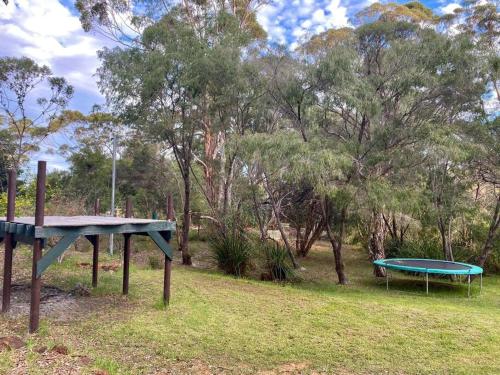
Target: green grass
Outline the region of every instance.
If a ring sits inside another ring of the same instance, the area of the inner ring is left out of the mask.
[[[162,271],[136,267],[131,268],[130,293],[128,298],[121,297],[121,272],[100,274],[100,284],[91,297],[82,297],[83,303],[91,307],[86,314],[77,313],[68,323],[43,319],[43,334],[32,338],[33,342],[24,353],[0,352],[0,371],[10,369],[20,356],[26,356],[27,368],[33,373],[40,373],[40,362],[44,359],[34,349],[41,345],[65,344],[69,349],[71,361],[84,355],[92,361],[79,367],[84,374],[100,368],[111,374],[134,374],[151,373],[163,369],[172,369],[178,373],[201,372],[255,373],[262,370],[277,371],[287,369],[302,373],[320,372],[331,373],[452,374],[500,374],[500,277],[485,277],[483,293],[480,297],[475,284],[473,298],[468,299],[466,286],[433,279],[430,287],[431,294],[426,296],[422,279],[393,273],[389,293],[385,289],[385,281],[375,279],[365,253],[354,248],[346,249],[346,267],[351,283],[347,286],[336,286],[331,252],[325,244],[320,244],[302,264],[307,270],[300,272],[302,282],[294,284],[280,284],[225,276],[214,270],[188,268],[175,264],[173,272],[171,305],[166,309],[161,306]],[[90,254],[74,253],[61,264],[51,267],[44,279],[51,284],[70,289],[78,282],[90,283],[90,270],[78,268],[76,263],[90,259]],[[26,337],[26,319],[19,320],[0,318],[1,335],[15,334]],[[204,256],[202,243],[195,243],[195,260]],[[60,370],[63,362],[54,361],[49,367],[55,374]],[[28,256],[19,263],[29,266]]]

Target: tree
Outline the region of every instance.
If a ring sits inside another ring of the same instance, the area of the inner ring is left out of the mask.
[[[48,66],[40,66],[30,59],[25,57],[21,58],[0,58],[0,108],[2,112],[2,127],[15,141],[16,146],[14,152],[10,156],[12,166],[18,170],[31,152],[38,150],[42,141],[51,134],[57,132],[60,128],[60,122],[53,121],[67,105],[73,94],[73,87],[67,84],[64,78],[53,76]],[[41,96],[37,97],[39,91],[45,92]]]
[[[6,192],[7,188],[7,172],[12,166],[10,162],[10,156],[14,154],[15,150],[15,146],[13,142],[13,138],[8,131],[4,130],[0,130],[0,194]]]

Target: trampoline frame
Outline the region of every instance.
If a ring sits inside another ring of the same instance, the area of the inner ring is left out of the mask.
[[[429,295],[429,274],[462,275],[467,275],[468,291],[468,296],[470,299],[471,293],[471,275],[480,275],[480,293],[481,295],[483,282],[482,278],[483,270],[481,267],[465,263],[431,259],[411,258],[389,258],[376,260],[372,263],[386,269],[386,289],[389,290],[389,269],[393,269],[403,271],[408,271],[425,274],[426,286],[426,294]],[[415,267],[395,264],[385,263],[388,261],[420,261],[446,263],[451,263],[468,267],[468,270],[419,267]]]

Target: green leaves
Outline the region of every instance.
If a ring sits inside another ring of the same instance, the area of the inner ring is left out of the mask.
[[[15,169],[19,169],[26,160],[30,152],[37,150],[40,144],[48,135],[61,129],[62,123],[58,122],[54,127],[54,120],[68,104],[74,92],[73,87],[67,83],[64,78],[53,76],[48,66],[40,66],[30,59],[25,57],[19,58],[11,58],[5,57],[0,59],[0,109],[2,113],[2,128],[16,140],[15,149],[9,156]],[[45,96],[37,97],[36,92],[49,92]]]

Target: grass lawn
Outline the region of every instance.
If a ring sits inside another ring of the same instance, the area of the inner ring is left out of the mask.
[[[0,351],[0,373],[29,374],[82,374],[259,373],[418,374],[500,374],[500,277],[485,277],[483,293],[478,297],[478,283],[474,283],[473,297],[468,300],[466,285],[432,280],[429,297],[425,295],[424,279],[392,273],[389,293],[385,288],[385,280],[374,279],[365,251],[354,248],[346,248],[346,268],[351,284],[347,286],[336,286],[331,250],[323,242],[315,247],[308,259],[303,260],[302,282],[283,285],[251,279],[238,279],[220,274],[206,260],[206,243],[194,242],[195,262],[204,267],[188,268],[174,264],[171,305],[166,310],[161,306],[162,270],[153,270],[139,264],[131,268],[130,295],[126,298],[121,296],[121,272],[100,272],[100,285],[88,297],[77,297],[57,318],[43,315],[40,334],[31,336],[27,334],[27,315],[0,317],[0,336],[19,336],[27,343],[23,348]],[[78,283],[90,284],[91,270],[78,264],[91,261],[91,254],[71,251],[61,264],[50,267],[43,282],[69,291]],[[25,248],[16,252],[15,277],[17,282],[27,281],[30,270],[29,250]],[[118,262],[119,258],[103,257],[103,263]],[[142,249],[138,254],[147,255],[150,250]],[[137,249],[146,247],[141,243],[134,243]],[[66,354],[57,347],[68,348]]]

